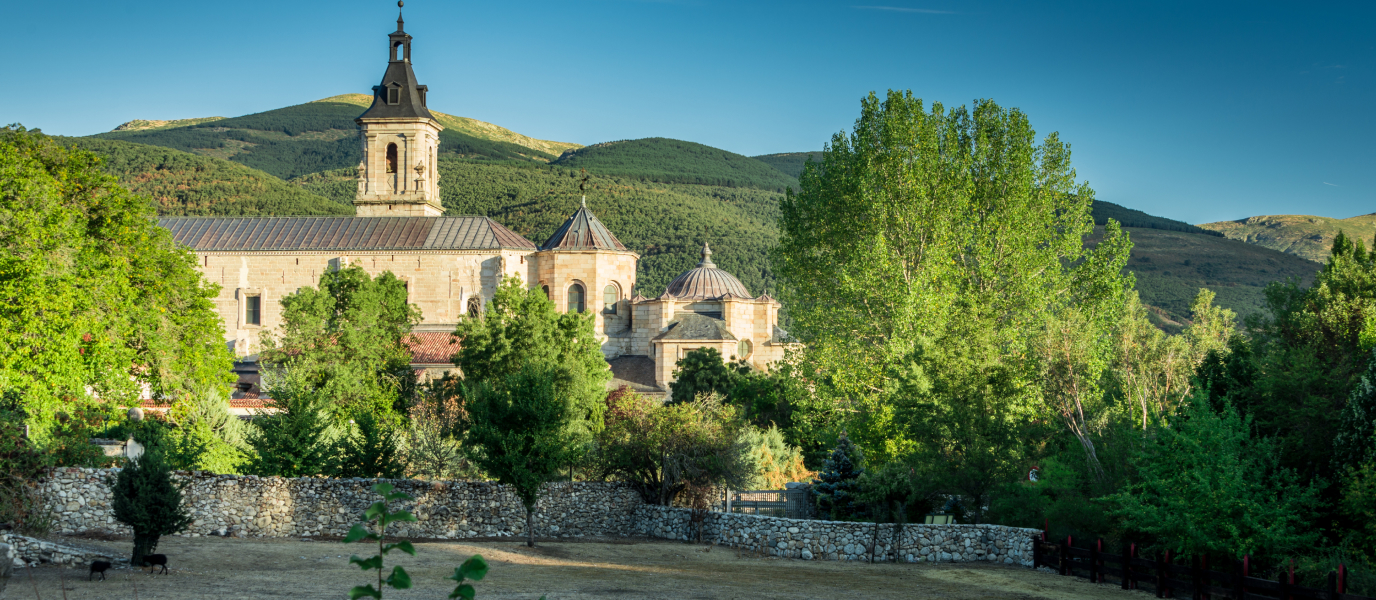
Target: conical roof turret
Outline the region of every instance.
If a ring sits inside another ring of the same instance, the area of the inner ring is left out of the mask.
[[[612,250],[625,251],[626,247],[597,218],[586,205],[586,197],[584,196],[581,205],[541,247],[540,250]]]

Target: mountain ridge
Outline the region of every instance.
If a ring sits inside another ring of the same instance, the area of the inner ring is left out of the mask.
[[[1333,240],[1340,231],[1376,246],[1376,213],[1340,219],[1308,215],[1261,215],[1242,219],[1201,224],[1199,227],[1217,232],[1229,238],[1287,253],[1320,263],[1327,262]]]

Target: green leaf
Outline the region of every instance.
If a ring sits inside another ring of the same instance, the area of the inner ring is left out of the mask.
[[[365,586],[357,586],[351,589],[349,593],[350,600],[356,600],[363,597],[370,597],[380,599],[382,598],[381,591],[374,589],[372,585],[367,585]]]
[[[381,569],[383,565],[383,560],[381,556],[375,555],[367,559],[363,559],[354,554],[350,559],[350,564],[356,564],[363,570]]]
[[[412,587],[412,581],[408,573],[400,566],[395,566],[392,573],[386,580],[386,583],[395,589],[408,589]]]
[[[462,583],[465,578],[459,568],[455,568],[454,574],[446,578],[447,579],[452,580],[456,582]]]
[[[447,597],[451,599],[462,598],[466,600],[474,600],[476,592],[473,586],[469,584],[461,584]]]
[[[361,523],[353,525],[353,526],[344,539],[342,543],[353,543],[368,536],[369,532],[364,527]]]
[[[475,554],[464,562],[457,571],[462,577],[476,581],[482,580],[487,573],[489,567],[481,555]]]
[[[394,549],[398,549],[410,555],[415,556],[415,550],[411,542],[405,540],[399,541],[401,542],[385,545],[382,551],[384,555]]]
[[[380,501],[375,503],[365,510],[365,518],[370,521],[374,519],[378,518],[387,514],[386,504]]]

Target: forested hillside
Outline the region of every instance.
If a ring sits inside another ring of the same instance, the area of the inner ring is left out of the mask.
[[[1320,265],[1300,258],[1242,242],[1214,236],[1159,229],[1126,228],[1134,245],[1126,270],[1134,272],[1140,299],[1147,304],[1160,310],[1153,313],[1157,324],[1168,330],[1176,329],[1190,318],[1190,304],[1200,288],[1208,288],[1217,294],[1216,303],[1235,311],[1242,317],[1260,312],[1264,305],[1264,288],[1267,283],[1295,278],[1307,285],[1318,272]],[[1096,236],[1103,234],[1103,227],[1096,227]],[[1098,241],[1098,237],[1088,240],[1092,244]]]
[[[795,179],[800,177],[808,158],[815,162],[822,162],[822,151],[814,152],[800,152],[769,154],[752,157],[771,166]]]
[[[715,262],[742,279],[753,294],[776,292],[767,254],[777,238],[776,220],[781,189],[794,185],[808,154],[819,160],[820,153],[785,153],[753,158],[690,142],[658,138],[605,143],[568,151],[558,158],[522,144],[548,143],[493,126],[488,140],[467,134],[483,123],[437,114],[447,128],[442,134],[440,173],[443,201],[449,214],[487,214],[539,244],[577,207],[580,168],[592,174],[589,206],[628,247],[642,255],[636,293],[658,296],[672,278],[696,264],[704,241],[713,245]],[[351,214],[359,152],[355,119],[368,97],[351,95],[246,116],[147,129],[112,132],[77,142],[107,157],[106,168],[134,191],[153,197],[164,215]],[[1157,324],[1171,330],[1189,318],[1189,302],[1201,286],[1216,290],[1219,303],[1247,315],[1260,309],[1265,283],[1290,277],[1311,278],[1318,265],[1257,246],[1233,242],[1188,224],[1154,216],[1107,202],[1095,201],[1093,213],[1098,225],[1112,218],[1130,228],[1135,246],[1129,268],[1137,273],[1142,300],[1156,308]]]
[[[1340,231],[1371,246],[1376,235],[1376,213],[1343,219],[1302,215],[1281,215],[1257,216],[1239,220],[1208,223],[1200,226],[1231,238],[1319,262],[1326,262],[1334,239]]]
[[[91,137],[161,146],[241,163],[284,179],[332,169],[356,166],[361,159],[361,149],[354,120],[360,113],[359,106],[350,103],[321,101],[239,117],[210,121],[182,127],[146,130],[108,132]],[[447,129],[441,133],[440,152],[474,160],[528,162],[552,160],[554,155],[509,142],[484,139],[456,130]]]
[[[352,205],[333,201],[268,174],[237,163],[161,147],[118,141],[81,138],[56,138],[62,143],[92,151],[104,157],[104,170],[118,177],[123,186],[138,194],[153,198],[159,214],[200,216],[223,215],[323,215],[353,214]]]
[[[575,169],[586,169],[589,173],[663,183],[711,185],[731,187],[751,187],[782,192],[787,187],[797,187],[797,180],[756,159],[697,143],[665,138],[646,138],[600,143],[565,153],[552,163]]]
[[[673,278],[697,264],[704,241],[711,244],[717,265],[737,276],[753,294],[774,293],[767,253],[777,237],[778,193],[750,188],[649,183],[630,179],[593,177],[587,195],[588,206],[627,247],[641,255],[635,292],[657,297]],[[440,160],[442,198],[448,215],[487,215],[540,245],[579,207],[579,172],[554,166],[528,167],[476,163],[449,158]],[[342,201],[352,199],[355,188],[355,169],[344,169],[293,180],[310,191]]]

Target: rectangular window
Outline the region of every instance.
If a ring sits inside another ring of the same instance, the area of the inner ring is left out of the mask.
[[[261,325],[261,296],[247,296],[245,310],[245,323],[251,325]]]
[[[388,88],[388,103],[394,105],[399,103],[399,89],[395,87]]]

